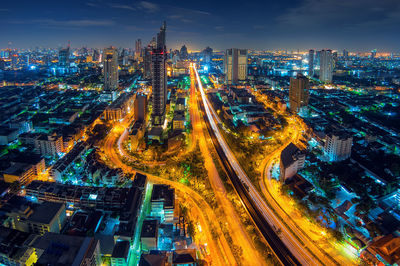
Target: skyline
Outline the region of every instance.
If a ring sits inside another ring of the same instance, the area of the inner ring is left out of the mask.
[[[167,21],[169,32],[167,36],[167,47],[175,50],[185,43],[190,50],[203,50],[207,45],[217,50],[236,47],[259,50],[281,49],[294,50],[320,49],[325,48],[365,52],[374,49],[386,52],[400,52],[399,42],[400,38],[396,32],[396,27],[400,22],[400,3],[392,0],[386,0],[377,2],[371,1],[352,0],[345,3],[337,3],[332,0],[292,0],[279,3],[273,2],[254,1],[243,3],[234,0],[229,6],[225,0],[215,3],[207,0],[200,3],[194,3],[179,1],[116,1],[108,3],[101,0],[80,2],[75,0],[67,2],[55,3],[48,1],[33,3],[23,0],[4,3],[0,11],[0,21],[4,25],[3,34],[6,38],[0,40],[0,47],[5,48],[11,42],[11,48],[56,47],[66,46],[69,40],[73,47],[106,47],[112,45],[118,47],[134,47],[134,41],[140,37],[146,45],[153,36],[152,32],[156,31],[163,20]]]

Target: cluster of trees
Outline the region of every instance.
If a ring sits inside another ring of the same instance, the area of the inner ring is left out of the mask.
[[[109,133],[112,127],[110,124],[102,123],[98,124],[96,124],[92,130],[91,135],[95,141],[99,141],[105,138]]]

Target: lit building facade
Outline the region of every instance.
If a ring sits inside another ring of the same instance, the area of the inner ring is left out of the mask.
[[[313,50],[309,50],[308,59],[308,76],[311,77],[314,75],[314,55],[315,51]]]
[[[227,84],[235,84],[239,82],[239,81],[243,81],[247,79],[247,49],[242,49],[232,48],[226,50],[224,62],[225,79]]]
[[[324,152],[326,156],[329,161],[341,161],[346,159],[350,157],[351,155],[351,150],[353,138],[349,134],[345,133],[331,133],[326,136],[326,141],[324,147]]]
[[[309,82],[308,78],[299,73],[296,78],[291,78],[290,81],[289,97],[290,109],[294,112],[299,112],[301,108],[305,107],[308,105],[309,97]]]
[[[320,55],[320,74],[319,79],[323,82],[327,83],[331,83],[332,81],[333,69],[334,63],[333,59],[332,50],[321,50]]]
[[[300,150],[297,146],[292,143],[290,143],[286,148],[282,150],[280,157],[280,177],[281,181],[285,181],[285,180],[293,177],[298,171],[304,167],[305,159],[305,153]]]
[[[164,122],[167,97],[167,76],[166,61],[167,57],[165,40],[166,42],[166,26],[165,21],[162,27],[157,35],[157,45],[155,49],[153,49],[151,57],[152,91],[152,113],[153,125],[162,125]]]
[[[119,80],[118,71],[118,52],[115,48],[112,47],[104,49],[102,58],[103,60],[103,64],[104,86],[104,90],[109,91],[113,91],[117,89],[118,87],[118,78]]]

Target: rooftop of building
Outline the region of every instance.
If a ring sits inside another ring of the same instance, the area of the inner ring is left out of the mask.
[[[163,266],[167,264],[168,258],[165,253],[160,253],[156,254],[142,254],[140,259],[139,266]]]
[[[128,255],[130,247],[130,242],[128,241],[117,241],[117,242],[114,247],[111,257],[114,258],[124,258],[126,259]]]
[[[152,220],[144,220],[143,222],[141,234],[141,238],[151,238],[158,237],[158,220],[154,219]]]
[[[79,237],[53,233],[48,232],[33,242],[32,246],[38,250],[43,250],[42,255],[38,258],[37,265],[76,265],[80,265],[84,257],[86,252],[90,247],[92,243],[93,238],[89,237]]]
[[[151,197],[151,201],[160,201],[160,200],[164,201],[164,207],[174,208],[175,192],[174,194],[175,190],[167,185],[161,184],[155,184],[154,186],[153,184],[153,189]]]
[[[13,229],[4,227],[0,227],[0,253],[5,255],[10,258],[13,258],[23,246],[25,246],[29,241],[31,234]]]
[[[296,159],[295,157],[297,154],[301,153],[301,151],[295,144],[291,143],[286,147],[286,148],[282,150],[280,158],[281,158],[281,162],[284,167],[287,167],[294,163]]]
[[[196,250],[194,249],[183,249],[181,250],[175,250],[173,253],[173,263],[176,264],[183,264],[196,263],[197,256],[196,255]]]
[[[176,103],[177,106],[178,104],[181,105],[185,105],[186,103],[186,99],[181,97],[179,98],[177,98]]]
[[[126,93],[122,94],[114,101],[106,108],[109,109],[120,108],[124,103],[132,97],[134,96],[134,93],[130,92],[132,93]]]
[[[65,208],[65,204],[61,203],[51,202],[44,201],[43,203],[37,204],[34,205],[34,210],[33,214],[29,217],[29,220],[36,223],[48,224],[53,220],[55,216],[61,209]]]
[[[25,172],[31,168],[32,168],[32,164],[22,163],[16,162],[18,163],[12,163],[10,167],[6,169],[3,173],[8,175],[19,176],[23,174]]]
[[[149,136],[161,137],[163,131],[162,127],[159,127],[155,126],[157,127],[152,127],[149,133]]]

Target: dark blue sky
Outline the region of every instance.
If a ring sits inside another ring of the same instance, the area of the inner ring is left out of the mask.
[[[12,41],[12,47],[27,48],[38,46],[51,47],[65,46],[70,39],[72,46],[104,47],[110,45],[121,47],[133,47],[135,39],[140,38],[146,44],[157,31],[163,20],[167,20],[167,48],[175,48],[185,43],[192,50],[201,49],[208,45],[218,50],[233,47],[256,49],[292,49],[325,48],[367,51],[375,48],[379,50],[400,52],[400,0],[289,0],[271,1],[231,0],[173,1],[169,0],[161,1],[155,0],[143,1],[121,0],[117,1],[95,0],[5,0],[0,7],[0,47],[4,48]]]

